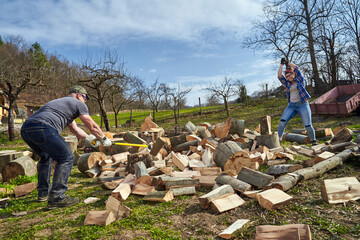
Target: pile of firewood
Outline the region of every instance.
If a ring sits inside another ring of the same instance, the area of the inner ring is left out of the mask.
[[[131,210],[122,203],[131,194],[143,196],[143,200],[162,202],[171,201],[178,195],[193,195],[202,187],[208,189],[207,193],[199,197],[199,206],[220,213],[242,206],[246,201],[241,197],[255,198],[262,207],[271,210],[279,208],[291,201],[292,197],[285,192],[301,181],[318,177],[341,164],[352,156],[358,156],[359,135],[353,142],[353,132],[345,127],[340,127],[333,130],[326,128],[316,129],[317,138],[326,142],[315,146],[309,146],[310,142],[305,130],[297,129],[284,135],[282,140],[294,143],[290,148],[282,148],[277,132],[271,132],[271,116],[264,116],[257,129],[253,131],[245,128],[245,121],[229,118],[224,122],[212,125],[206,122],[197,126],[189,121],[177,136],[167,136],[164,130],[151,120],[149,115],[142,124],[140,132],[130,131],[122,133],[105,133],[114,143],[109,149],[101,146],[93,152],[77,155],[76,162],[77,167],[85,176],[94,178],[110,195],[106,203],[106,211],[91,211],[87,213],[84,224],[106,225],[131,214]],[[331,204],[360,199],[360,184],[355,177],[323,180],[321,192],[323,199]],[[266,233],[292,234],[295,230],[306,239],[312,238],[308,225],[288,225],[274,229],[270,226],[257,226],[257,239],[266,239]],[[229,238],[236,232],[249,226],[249,220],[239,220],[218,236],[225,238]],[[75,154],[78,142],[70,137],[66,140]],[[304,161],[298,161],[293,157],[298,154],[306,155],[308,159]],[[261,165],[266,165],[267,172],[259,171]],[[142,145],[141,147],[127,146],[126,143]],[[92,202],[90,198],[85,202]]]

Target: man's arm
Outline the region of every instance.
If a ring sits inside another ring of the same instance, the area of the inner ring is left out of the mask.
[[[280,64],[278,71],[278,77],[279,79],[283,77],[282,74],[284,64]]]
[[[78,127],[75,121],[72,122],[72,123],[68,125],[69,128],[72,133],[78,138],[86,138],[88,135],[85,131]]]
[[[100,138],[104,137],[104,134],[101,129],[95,121],[88,115],[83,114],[78,117],[81,119],[81,120],[94,136],[100,139]]]

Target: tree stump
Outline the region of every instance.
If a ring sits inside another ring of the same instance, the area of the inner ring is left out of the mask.
[[[274,148],[281,147],[280,144],[279,137],[277,132],[273,132],[275,133],[269,134],[264,135],[256,136],[257,145],[261,146],[259,145],[265,146],[271,149]]]
[[[238,173],[239,173],[243,166],[250,167],[251,163],[251,161],[248,153],[244,151],[240,148],[238,144],[232,141],[227,141],[229,142],[219,144],[216,149],[215,151],[214,158],[215,163],[223,169],[224,171],[229,170],[234,170]]]
[[[20,175],[25,176],[34,176],[37,172],[36,168],[36,164],[32,158],[28,156],[23,156],[7,163],[2,170],[2,175],[4,183],[5,182],[10,182],[11,179],[15,179],[16,178]]]
[[[81,155],[79,159],[78,160],[78,167],[79,171],[85,174],[86,171],[89,170],[98,164],[99,161],[102,161],[106,159],[106,155],[104,153],[100,152],[94,152],[92,153],[88,153]]]

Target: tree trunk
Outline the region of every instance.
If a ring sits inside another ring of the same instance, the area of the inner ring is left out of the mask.
[[[102,115],[105,127],[107,131],[110,131],[109,122],[106,111],[105,104],[103,100],[100,100],[99,103],[101,115]]]
[[[115,117],[114,115],[115,121],[115,127],[118,128],[118,112],[113,111],[115,112],[114,113]]]
[[[9,101],[9,105],[8,118],[8,131],[9,139],[10,141],[14,141],[15,139],[14,121],[15,115],[14,117],[15,102],[13,101]]]
[[[225,97],[224,99],[224,103],[227,116],[228,118],[229,116],[229,112],[227,99]]]

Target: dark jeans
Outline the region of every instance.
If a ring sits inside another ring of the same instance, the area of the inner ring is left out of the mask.
[[[37,121],[26,120],[21,129],[21,135],[23,139],[41,158],[38,164],[38,183],[37,188],[39,197],[43,197],[49,195],[49,200],[57,198],[64,198],[66,197],[65,193],[67,189],[67,183],[74,161],[74,157],[68,145],[55,129]],[[53,161],[56,161],[56,164],[53,177],[52,186],[50,185],[50,181]]]

